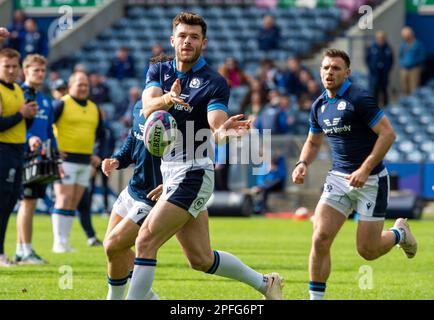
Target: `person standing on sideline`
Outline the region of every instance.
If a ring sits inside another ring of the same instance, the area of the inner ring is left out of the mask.
[[[409,27],[404,27],[401,32],[401,34],[403,41],[400,48],[399,55],[399,61],[401,68],[400,72],[401,82],[401,90],[404,95],[410,95],[420,84],[423,65],[425,61],[426,55],[424,47],[420,41],[416,39],[413,30]]]
[[[15,206],[21,192],[22,171],[24,158],[24,146],[26,142],[26,131],[37,112],[37,105],[35,101],[26,104],[23,92],[19,85],[15,82],[18,76],[20,69],[20,54],[15,50],[8,48],[0,50],[0,152],[1,156],[0,167],[0,193],[1,197],[0,214],[0,267],[8,267],[15,264],[9,260],[4,251],[4,243],[8,221],[11,213]]]
[[[386,39],[386,35],[384,31],[378,31],[375,35],[375,41],[367,48],[366,55],[366,63],[369,70],[369,84],[371,93],[374,97],[378,105],[385,106],[389,103],[388,89],[389,81],[389,75],[393,65],[393,52]],[[380,94],[382,99],[381,98],[382,103],[380,105]]]
[[[38,54],[31,54],[26,57],[23,62],[23,69],[25,77],[25,81],[21,87],[24,92],[26,101],[34,99],[38,106],[38,112],[35,117],[32,125],[27,131],[27,150],[32,152],[38,149],[42,143],[50,139],[53,147],[57,152],[57,145],[52,126],[54,119],[52,101],[43,94],[41,90],[44,82],[46,72],[47,62],[46,58]],[[15,261],[19,264],[43,264],[47,262],[37,255],[32,246],[32,222],[38,199],[43,199],[45,196],[47,184],[31,183],[23,187],[22,199],[17,216],[17,244],[15,256]],[[60,166],[60,173],[62,171]]]
[[[206,32],[207,24],[201,16],[194,13],[181,12],[172,21],[173,33],[170,39],[171,44],[175,51],[175,60],[153,64],[148,71],[145,88],[142,96],[143,112],[145,119],[156,110],[166,110],[177,120],[177,128],[180,132],[174,147],[174,152],[163,156],[161,166],[163,181],[163,193],[141,226],[135,243],[136,253],[133,273],[127,299],[132,300],[145,299],[151,289],[157,264],[157,253],[159,248],[175,234],[193,269],[237,280],[247,284],[264,294],[267,299],[282,299],[282,278],[276,273],[264,275],[250,268],[233,255],[223,251],[211,250],[206,204],[212,194],[214,187],[214,165],[203,146],[203,134],[200,142],[195,139],[197,133],[207,130],[208,134],[206,143],[210,144],[212,138],[217,143],[225,143],[230,136],[241,136],[250,129],[250,122],[241,120],[243,115],[228,117],[229,86],[224,78],[209,66],[202,56],[202,52],[207,44]],[[195,141],[191,147],[187,147],[186,141]],[[193,125],[193,130],[187,129]]]
[[[94,147],[96,138],[103,142],[104,138],[104,130],[100,110],[89,98],[89,80],[85,73],[79,71],[73,73],[69,79],[69,94],[54,102],[54,130],[59,150],[63,159],[64,179],[54,184],[56,199],[52,214],[53,236],[53,252],[62,253],[72,251],[69,241],[69,237],[77,206],[81,199],[85,189],[89,186],[91,169],[100,165],[101,160],[96,154],[100,153]]]
[[[409,259],[413,258],[417,250],[417,244],[405,219],[398,218],[391,229],[383,231],[385,215],[389,193],[389,178],[387,170],[382,161],[397,136],[383,111],[379,109],[373,98],[364,91],[353,85],[348,79],[351,73],[349,56],[343,51],[335,49],[327,49],[324,53],[320,72],[322,82],[326,90],[312,105],[310,120],[310,131],[292,175],[293,183],[302,184],[308,172],[309,165],[313,162],[317,155],[323,139],[323,135],[327,135],[332,154],[332,168],[327,175],[322,195],[315,210],[312,243],[309,261],[309,292],[311,300],[322,300],[326,289],[326,283],[331,271],[331,263],[330,248],[336,235],[352,211],[356,210],[359,217],[357,232],[357,251],[365,260],[374,260],[387,253],[393,247],[399,244]]]

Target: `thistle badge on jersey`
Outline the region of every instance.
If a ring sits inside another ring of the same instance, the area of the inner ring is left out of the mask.
[[[341,103],[340,101],[337,107],[337,110],[341,110],[341,111],[346,109],[346,103],[345,101],[341,101]]]
[[[189,86],[192,88],[199,88],[200,84],[200,80],[197,78],[193,78],[190,83]]]

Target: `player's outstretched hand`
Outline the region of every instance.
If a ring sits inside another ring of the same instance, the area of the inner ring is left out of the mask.
[[[119,162],[117,159],[107,158],[108,159],[104,159],[102,163],[102,172],[107,176],[109,176],[110,172],[118,168],[119,166]]]
[[[240,120],[244,118],[244,114],[240,114],[231,117],[224,122],[220,129],[221,130],[225,131],[225,136],[228,137],[237,137],[241,136],[245,134],[250,130],[251,124],[251,120]]]
[[[188,106],[190,105],[186,102],[180,97],[181,93],[181,81],[180,79],[176,79],[171,88],[170,94],[170,98],[171,100],[174,104],[178,104],[184,106]]]
[[[295,184],[302,184],[304,183],[304,179],[307,174],[307,166],[303,163],[298,164],[292,173],[292,179]]]
[[[158,201],[163,191],[163,185],[161,184],[158,186],[150,192],[148,193],[147,198],[153,201]]]
[[[369,175],[370,172],[368,172],[362,168],[359,168],[359,169],[355,171],[345,178],[348,180],[349,180],[349,185],[356,188],[362,188],[368,179]]]

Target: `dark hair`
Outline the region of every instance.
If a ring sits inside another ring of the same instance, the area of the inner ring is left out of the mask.
[[[5,48],[0,50],[0,57],[5,57],[9,59],[16,58],[20,59],[21,57],[21,56],[19,52],[13,49],[9,48]]]
[[[331,57],[334,58],[338,57],[342,58],[345,62],[348,68],[350,67],[350,59],[348,55],[345,51],[333,48],[329,49],[326,49],[323,54],[323,58],[327,57]]]
[[[195,13],[187,12],[181,12],[172,20],[173,30],[181,23],[189,25],[197,25],[201,26],[203,38],[206,38],[207,25],[203,17]]]
[[[163,53],[160,54],[156,56],[150,58],[149,63],[151,65],[155,64],[159,62],[164,62],[169,61],[173,59],[173,56],[168,55]]]

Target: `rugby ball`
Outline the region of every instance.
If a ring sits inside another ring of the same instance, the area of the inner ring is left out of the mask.
[[[175,144],[177,133],[177,125],[176,121],[172,115],[166,111],[162,110],[159,110],[152,113],[148,118],[145,123],[143,133],[143,140],[146,147],[149,152],[154,156],[161,157],[172,150]]]

